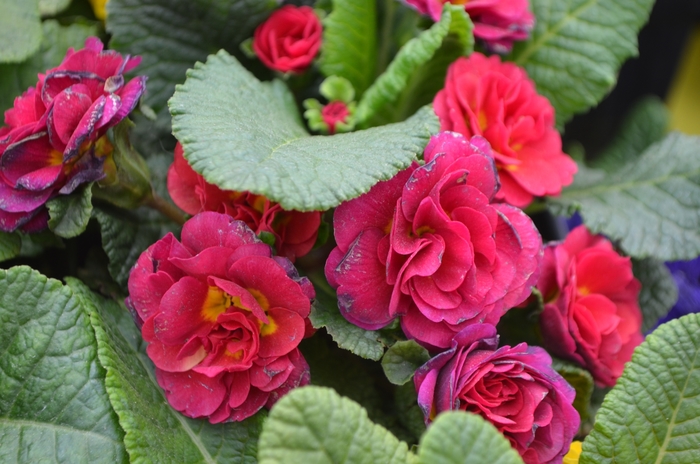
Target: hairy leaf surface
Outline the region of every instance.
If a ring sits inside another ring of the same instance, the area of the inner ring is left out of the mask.
[[[663,325],[647,337],[646,341],[635,350],[631,363],[627,364],[624,373],[598,410],[594,429],[584,442],[580,464],[633,463],[664,463],[687,464],[697,463],[700,446],[700,314],[691,314]]]
[[[74,294],[57,280],[49,279],[28,267],[22,266],[0,271],[0,358],[0,462],[35,463],[127,463],[128,459],[122,441],[124,433],[111,406],[105,386],[105,372],[98,360],[96,339],[87,314]]]
[[[173,132],[183,146],[185,157],[196,171],[209,181],[226,190],[249,191],[260,194],[280,203],[283,208],[303,211],[328,209],[368,191],[378,181],[387,179],[408,166],[422,151],[432,133],[437,131],[437,119],[431,109],[423,109],[406,122],[351,133],[328,136],[310,136],[305,130],[291,94],[282,82],[261,83],[233,57],[222,51],[209,57],[206,64],[199,63],[189,72],[187,82],[179,87],[169,103],[173,117]]]

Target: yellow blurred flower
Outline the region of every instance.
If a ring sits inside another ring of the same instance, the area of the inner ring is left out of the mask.
[[[582,450],[582,441],[573,441],[568,452],[564,457],[562,464],[578,464],[579,460]]]
[[[101,20],[105,20],[106,16],[106,3],[110,0],[89,0],[92,6],[94,13],[97,18]]]

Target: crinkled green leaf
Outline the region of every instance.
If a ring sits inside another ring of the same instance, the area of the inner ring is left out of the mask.
[[[472,52],[474,41],[472,33],[473,25],[463,6],[446,4],[441,19],[430,28],[408,42],[401,48],[385,72],[377,78],[361,99],[357,109],[356,116],[361,127],[371,126],[404,120],[422,106],[432,102],[434,96],[443,86],[448,66],[460,56],[467,55]]]
[[[127,309],[114,301],[105,299],[93,293],[82,283],[75,278],[67,282],[89,311],[97,339],[99,359],[107,371],[106,384],[110,400],[119,417],[119,421],[126,434],[124,442],[132,463],[203,463],[234,462],[244,464],[254,464],[257,450],[257,438],[261,429],[263,414],[259,414],[243,422],[213,425],[204,420],[194,420],[187,418],[169,406],[155,378],[154,367],[145,352],[145,344]]]
[[[560,127],[573,116],[597,104],[614,86],[620,66],[626,59],[637,54],[637,34],[648,18],[655,0],[532,0],[531,7],[536,19],[535,28],[527,42],[516,44],[511,58],[520,66],[524,66],[529,76],[535,81],[538,91],[550,100],[556,111],[557,122]]]
[[[291,94],[281,82],[261,83],[233,57],[222,51],[209,57],[206,64],[199,63],[189,72],[187,82],[179,87],[169,103],[173,117],[173,132],[183,146],[184,155],[194,169],[211,182],[226,190],[251,191],[279,202],[283,208],[305,211],[327,209],[366,192],[378,181],[388,179],[410,164],[424,148],[431,134],[438,129],[437,118],[428,107],[405,122],[357,132],[327,136],[310,136],[305,130]]]
[[[42,40],[42,31],[37,0],[0,0],[0,35],[0,63],[16,63],[25,60],[38,50]]]
[[[666,135],[669,122],[669,113],[664,103],[655,95],[641,100],[631,109],[625,119],[619,132],[611,144],[591,163],[591,167],[612,172],[627,162],[634,160],[652,144],[662,139]]]
[[[80,235],[86,228],[90,219],[92,210],[92,183],[89,183],[77,190],[73,194],[59,196],[47,202],[50,217],[48,223],[50,229],[57,235],[64,238],[70,238]]]
[[[413,340],[406,341],[398,341],[391,346],[384,355],[381,362],[385,375],[390,382],[396,385],[402,385],[411,380],[416,370],[430,359],[428,351]]]
[[[71,0],[38,0],[39,13],[43,16],[53,16],[61,12],[70,6]]]
[[[11,259],[15,257],[20,254],[21,246],[22,242],[21,237],[18,233],[12,233],[0,232],[0,262],[5,261]]]
[[[576,390],[576,396],[574,400],[573,405],[579,414],[582,421],[586,420],[590,415],[589,407],[594,388],[594,382],[592,376],[587,370],[583,369],[577,365],[560,359],[553,359],[552,367]]]
[[[652,463],[697,464],[700,445],[700,314],[691,314],[665,324],[648,336],[645,341],[635,350],[631,363],[627,364],[624,373],[598,410],[594,429],[584,442],[580,464],[592,464],[619,463],[623,464]]]
[[[639,260],[633,259],[633,272],[636,278],[640,280],[642,287],[639,296],[639,303],[643,317],[642,332],[645,333],[652,329],[660,318],[665,316],[678,299],[678,288],[669,270],[662,261],[651,258]]]
[[[111,275],[122,288],[126,288],[130,270],[142,252],[169,232],[176,230],[175,224],[174,224],[156,212],[143,207],[131,211],[121,210],[107,205],[94,207],[93,214],[100,224],[102,237],[102,245],[109,259],[109,270]]]
[[[401,464],[408,462],[410,453],[406,444],[400,441],[386,429],[371,422],[365,410],[358,404],[349,399],[342,397],[331,389],[308,386],[294,390],[283,397],[272,409],[263,429],[259,443],[258,458],[260,464],[287,463],[313,464],[338,463],[348,464],[363,463]]]
[[[477,415],[461,411],[449,411],[440,414],[428,429],[421,439],[418,452],[418,463],[423,464],[462,464],[478,463],[501,464],[523,464],[522,460],[518,453],[512,448],[508,440],[489,422]]]
[[[343,317],[338,308],[336,294],[321,275],[314,274],[309,276],[314,284],[316,291],[316,300],[312,306],[309,318],[314,328],[324,328],[338,345],[338,346],[355,354],[360,357],[377,361],[381,359],[384,353],[384,347],[380,340],[381,336],[379,332],[366,330],[352,324]]]
[[[353,86],[358,99],[371,84],[375,76],[377,48],[376,0],[332,0],[332,11],[323,21],[323,37],[319,61],[319,65],[323,74],[327,76],[337,76],[346,78]]]
[[[0,113],[11,107],[15,98],[19,96],[29,88],[35,86],[37,82],[37,74],[59,65],[69,47],[82,48],[86,38],[97,33],[95,26],[76,23],[66,26],[61,26],[55,19],[42,22],[43,36],[40,49],[26,60],[20,63],[6,64],[0,64]]]
[[[663,260],[678,260],[695,258],[700,252],[700,137],[673,133],[663,140],[651,146],[635,160],[627,163],[608,173],[581,165],[572,185],[564,189],[560,197],[551,198],[551,207],[560,214],[566,214],[578,209],[588,227],[595,232],[600,232],[620,241],[621,246],[627,254],[638,258],[653,257]]]
[[[142,61],[133,73],[148,76],[147,91],[142,101],[155,111],[157,118],[155,122],[139,117],[133,141],[139,151],[145,156],[158,152],[164,143],[172,152],[172,146],[168,145],[171,137],[170,116],[166,105],[167,101],[174,93],[175,85],[185,81],[186,72],[194,63],[223,48],[235,55],[240,55],[239,44],[253,35],[253,31],[280,3],[275,0],[114,0],[110,0],[107,5],[106,29],[113,35],[109,46],[123,53],[142,56]]]
[[[0,463],[102,463],[129,462],[122,441],[124,434],[111,407],[105,385],[105,372],[98,360],[96,339],[88,315],[81,306],[79,299],[58,281],[50,279],[27,267],[23,266],[0,271],[0,350],[3,354],[0,358]]]

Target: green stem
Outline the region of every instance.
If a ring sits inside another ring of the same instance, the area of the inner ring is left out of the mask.
[[[149,199],[143,204],[146,206],[156,210],[166,217],[179,225],[183,225],[186,221],[186,215],[177,207],[160,196],[153,190]]]

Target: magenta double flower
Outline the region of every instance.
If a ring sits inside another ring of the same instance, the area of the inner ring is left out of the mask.
[[[437,414],[449,410],[464,410],[480,415],[489,421],[505,435],[527,464],[548,464],[561,463],[579,427],[580,417],[572,405],[576,392],[551,366],[551,359],[544,349],[537,347],[528,347],[524,342],[514,347],[506,346],[498,347],[498,338],[495,327],[486,323],[468,327],[455,336],[449,349],[431,359],[417,371],[414,380],[418,396],[418,403],[424,414],[426,423],[431,422]]]
[[[104,178],[104,162],[111,157],[112,148],[105,136],[106,131],[120,122],[134,109],[145,88],[146,77],[140,76],[125,83],[123,74],[138,66],[140,58],[125,57],[114,51],[103,51],[103,45],[99,39],[92,37],[86,40],[84,49],[76,51],[69,49],[62,63],[39,77],[39,82],[15,100],[14,107],[5,112],[5,126],[0,129],[0,230],[13,231],[20,228],[28,233],[46,228],[48,216],[44,203],[59,194],[70,194],[81,184]]]
[[[454,335],[468,325],[482,323],[496,324],[505,311],[523,301],[536,281],[542,252],[541,238],[533,223],[521,210],[506,204],[493,203],[499,184],[488,143],[480,136],[469,140],[457,133],[443,132],[432,138],[425,150],[425,166],[415,164],[388,181],[380,182],[367,193],[338,207],[333,218],[337,245],[326,262],[326,275],[329,282],[337,291],[340,311],[350,322],[369,330],[381,328],[401,315],[401,325],[406,335],[431,349],[448,348]]]

